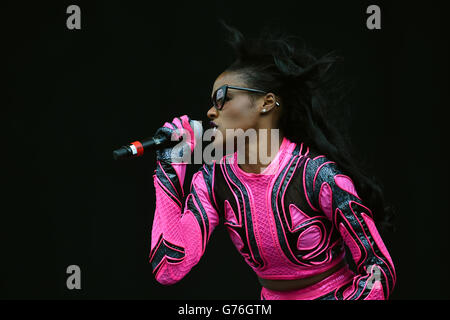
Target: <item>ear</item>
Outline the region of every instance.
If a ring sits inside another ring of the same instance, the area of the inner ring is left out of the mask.
[[[279,103],[275,94],[271,93],[267,93],[264,97],[263,100],[264,98],[263,102],[260,107],[260,113],[265,114],[269,113],[272,109],[280,107],[280,103]]]

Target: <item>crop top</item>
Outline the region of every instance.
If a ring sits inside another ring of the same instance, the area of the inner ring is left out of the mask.
[[[150,260],[156,280],[164,285],[172,284],[183,278],[198,262],[204,253],[214,228],[222,221],[228,231],[232,241],[246,262],[260,278],[289,280],[310,277],[331,269],[345,258],[345,244],[351,254],[357,270],[353,281],[337,289],[333,296],[339,299],[387,299],[395,285],[396,275],[392,259],[376,228],[371,210],[364,205],[355,188],[351,178],[341,171],[336,163],[327,159],[325,155],[315,155],[304,143],[296,144],[284,137],[279,151],[269,165],[259,174],[245,172],[239,167],[236,153],[226,155],[218,161],[203,165],[192,177],[190,192],[183,203],[184,195],[183,186],[186,164],[174,164],[158,161],[153,177],[156,194],[156,206],[152,229]]]

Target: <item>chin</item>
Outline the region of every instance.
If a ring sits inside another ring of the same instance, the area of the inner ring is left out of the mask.
[[[211,142],[214,148],[217,149],[223,149],[224,151],[226,143],[224,138],[219,135],[217,136],[216,136],[212,142]]]
[[[219,130],[214,136],[214,137],[211,142],[207,143],[210,144],[210,148],[214,148],[215,150],[219,150],[221,151],[221,155],[223,156],[227,154],[233,153],[236,150],[230,150],[228,153],[226,148],[227,140],[226,134],[221,130]],[[234,145],[234,149],[236,149],[235,142]],[[216,155],[216,160],[219,160]],[[233,139],[233,136],[229,138]],[[220,155],[219,158],[221,158]]]

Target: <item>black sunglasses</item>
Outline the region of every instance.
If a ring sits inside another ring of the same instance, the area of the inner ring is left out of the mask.
[[[226,85],[224,85],[220,87],[214,92],[212,99],[213,106],[218,110],[222,110],[226,100],[226,97],[228,89],[244,90],[245,91],[253,92],[257,93],[266,94],[267,92],[261,90],[248,88],[239,87]],[[277,101],[276,103],[278,105],[279,105]]]

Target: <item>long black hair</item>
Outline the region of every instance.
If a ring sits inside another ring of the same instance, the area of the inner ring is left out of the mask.
[[[226,68],[225,72],[236,72],[248,86],[276,94],[281,100],[282,109],[279,124],[279,129],[285,137],[296,143],[304,142],[311,149],[325,155],[331,160],[336,162],[341,169],[352,178],[360,195],[367,205],[373,212],[375,220],[381,229],[385,230],[392,225],[393,212],[391,207],[386,205],[381,187],[374,177],[369,177],[356,161],[351,151],[351,142],[346,131],[332,123],[330,113],[331,109],[337,110],[336,101],[329,99],[330,85],[333,78],[330,75],[330,68],[341,58],[332,52],[317,58],[300,38],[286,33],[281,30],[268,27],[262,29],[259,37],[246,39],[239,30],[226,24],[223,20],[218,20],[229,33],[228,43],[232,48],[236,56],[234,61]]]

